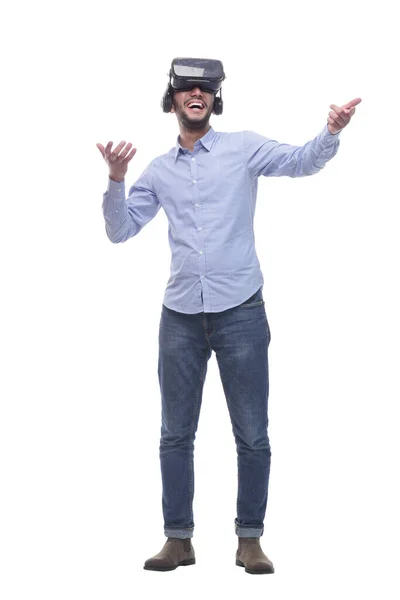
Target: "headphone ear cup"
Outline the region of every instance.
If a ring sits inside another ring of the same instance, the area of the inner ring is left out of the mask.
[[[221,115],[223,111],[223,103],[222,98],[218,97],[215,97],[214,102],[213,112],[217,115]]]
[[[168,113],[171,111],[173,98],[173,90],[171,86],[172,85],[168,85],[161,102],[161,107],[163,111],[163,112]]]

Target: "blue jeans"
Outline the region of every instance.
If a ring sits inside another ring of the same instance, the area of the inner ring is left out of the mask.
[[[238,306],[218,313],[185,314],[174,311],[163,305],[159,331],[159,357],[158,368],[162,405],[160,452],[162,483],[162,505],[164,521],[164,533],[166,537],[188,538],[193,536],[194,524],[192,507],[194,494],[194,442],[197,429],[208,360],[214,350],[227,403],[237,450],[238,478],[237,515],[234,521],[236,534],[240,537],[259,537],[263,534],[269,482],[271,451],[267,432],[269,379],[268,372],[268,348],[271,338],[261,287],[253,296]]]

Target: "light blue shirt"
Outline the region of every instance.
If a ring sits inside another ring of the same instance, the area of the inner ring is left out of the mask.
[[[252,131],[230,132],[217,132],[211,127],[205,135],[195,143],[193,153],[180,145],[178,136],[176,146],[166,153],[155,158],[146,168],[129,190],[129,195],[125,198],[125,182],[118,183],[109,179],[102,206],[107,234],[112,243],[123,242],[138,234],[145,225],[151,221],[162,207],[166,214],[169,225],[168,233],[171,252],[170,274],[163,301],[167,308],[187,314],[220,312],[241,304],[263,286],[264,280],[256,252],[253,226],[259,177],[285,176],[300,177],[317,174],[338,151],[340,134],[331,135],[326,124],[321,133],[314,139],[301,146],[282,144]]]

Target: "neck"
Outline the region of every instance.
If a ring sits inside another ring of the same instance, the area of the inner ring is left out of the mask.
[[[208,123],[203,129],[199,130],[189,129],[180,123],[180,129],[179,142],[181,146],[190,150],[193,151],[195,142],[204,136],[208,132],[211,127]]]

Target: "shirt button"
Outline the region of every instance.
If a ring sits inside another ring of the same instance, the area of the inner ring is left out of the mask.
[[[201,231],[202,229],[202,227],[200,227],[199,226],[198,231]]]
[[[195,204],[196,207],[200,207],[200,204],[198,203]]]
[[[117,208],[115,212],[117,212],[118,214],[119,210]]]
[[[205,278],[205,276],[201,276],[201,280],[204,280]]]
[[[120,192],[121,190],[121,188],[117,188],[117,191]]]
[[[197,159],[193,158],[190,160],[194,161]]]
[[[199,250],[199,254],[203,254],[203,253],[202,249],[200,252]]]
[[[196,180],[193,180],[193,184],[196,184]]]

